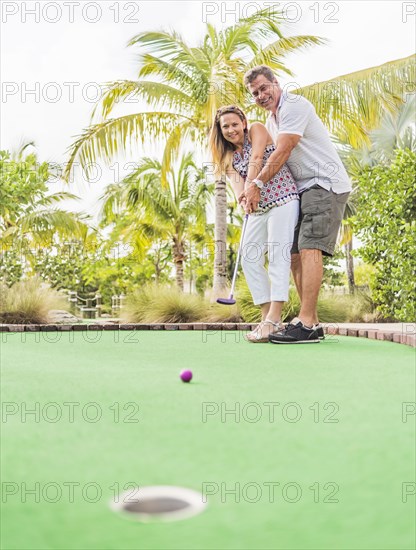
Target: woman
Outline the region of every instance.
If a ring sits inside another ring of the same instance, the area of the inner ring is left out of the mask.
[[[279,173],[261,188],[260,201],[256,212],[248,212],[245,202],[241,204],[249,215],[242,251],[242,266],[254,303],[261,306],[262,322],[245,338],[251,342],[268,342],[268,335],[281,329],[281,315],[283,304],[288,300],[290,271],[290,253],[299,212],[299,198],[295,182],[288,168],[284,166]],[[254,123],[248,128],[246,116],[239,107],[232,105],[218,109],[210,137],[210,146],[217,175],[227,175],[237,197],[241,195],[247,183],[252,183],[275,148],[272,139],[264,125],[258,122]],[[268,274],[265,268],[265,255],[268,251]]]

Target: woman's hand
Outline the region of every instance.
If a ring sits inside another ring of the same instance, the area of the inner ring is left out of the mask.
[[[246,198],[243,198],[243,199],[240,204],[241,208],[244,210],[245,214],[249,214],[250,213],[247,207],[247,202]]]
[[[239,195],[238,200],[238,202],[240,206],[244,211],[247,214],[251,213],[248,211],[247,204],[247,200],[245,195],[245,191],[244,191]]]
[[[251,213],[257,210],[260,200],[260,189],[254,184],[250,184],[245,190],[239,198],[240,203],[240,197],[244,196],[246,202],[245,209],[246,213]]]

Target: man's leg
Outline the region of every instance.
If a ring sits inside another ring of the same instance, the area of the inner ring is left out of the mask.
[[[301,279],[302,292],[301,309],[299,317],[303,324],[310,327],[318,323],[317,302],[323,276],[323,252],[328,255],[333,255],[338,234],[349,193],[338,194],[319,188],[312,188],[304,193],[302,205],[306,221],[300,233],[299,244],[302,270]]]
[[[322,337],[314,326],[318,322],[317,311],[317,301],[322,281],[323,271],[322,251],[317,249],[300,249],[300,266],[295,264],[294,270],[298,278],[301,300],[301,309],[299,315],[289,323],[285,329],[269,336],[269,342],[276,344],[307,343],[319,343]]]
[[[333,254],[338,232],[349,193],[336,194],[317,185],[302,192],[301,199],[302,220],[297,243],[297,248],[293,250],[294,255],[300,250],[301,268],[296,263],[296,258],[292,269],[295,279],[295,283],[301,296],[301,310],[298,316],[280,333],[270,336],[269,340],[276,344],[317,342],[324,337],[322,327],[318,327],[317,302],[323,276],[323,253],[329,255]]]
[[[317,249],[304,249],[300,251],[301,265],[301,309],[298,317],[306,327],[311,327],[318,322],[317,307],[318,296],[322,282],[323,274],[323,264],[322,251]]]

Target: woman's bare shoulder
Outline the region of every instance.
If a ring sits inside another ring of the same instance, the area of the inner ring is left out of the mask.
[[[251,139],[258,137],[266,140],[267,144],[272,143],[273,143],[273,140],[268,131],[265,125],[260,122],[255,122],[251,123],[249,131],[249,135]]]
[[[250,131],[254,129],[254,130],[258,130],[260,131],[264,130],[268,131],[267,130],[264,124],[258,121],[256,121],[250,124]]]

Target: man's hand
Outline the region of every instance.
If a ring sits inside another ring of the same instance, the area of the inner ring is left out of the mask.
[[[244,195],[246,199],[246,212],[251,213],[257,210],[260,200],[260,190],[255,184],[251,184],[244,190]]]

